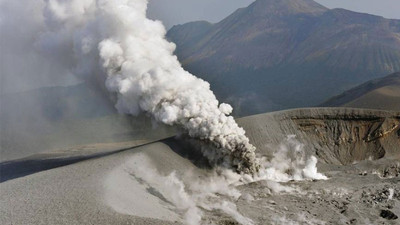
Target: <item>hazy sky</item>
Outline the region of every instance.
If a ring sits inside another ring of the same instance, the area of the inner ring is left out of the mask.
[[[329,8],[343,8],[354,11],[367,13],[371,14],[378,15],[388,18],[400,19],[400,0],[315,0],[325,6]]]
[[[227,16],[233,12],[238,8],[247,6],[255,0],[149,0],[148,13],[149,17],[162,20],[165,26],[169,28],[173,25],[180,24],[192,21],[205,20],[212,22],[217,22]]]
[[[168,29],[175,24],[181,24],[187,22],[201,20],[206,20],[212,22],[218,22],[240,7],[244,7],[250,4],[254,0],[150,0],[149,10],[148,12],[150,17],[162,20]],[[359,12],[363,12],[383,16],[387,18],[395,18],[400,19],[400,0],[315,0],[328,8],[343,8]]]

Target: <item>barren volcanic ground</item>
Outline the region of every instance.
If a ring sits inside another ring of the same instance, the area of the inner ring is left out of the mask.
[[[327,176],[328,180],[293,180],[286,182],[267,180],[228,185],[222,182],[223,178],[215,175],[213,170],[199,164],[198,155],[192,153],[180,139],[175,137],[133,148],[124,149],[122,144],[120,150],[78,155],[75,150],[73,156],[54,154],[38,155],[18,160],[1,163],[0,206],[0,224],[193,224],[199,221],[203,224],[390,224],[399,224],[400,208],[400,113],[344,108],[317,108],[292,110],[257,115],[239,119],[239,123],[244,127],[252,143],[257,147],[259,155],[270,159],[285,145],[288,135],[295,135],[297,140],[302,143],[306,154],[316,156],[318,160],[318,171]]]

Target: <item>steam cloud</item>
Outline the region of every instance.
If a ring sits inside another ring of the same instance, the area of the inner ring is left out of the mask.
[[[142,163],[130,170],[138,178],[142,179],[150,186],[155,187],[180,210],[184,212],[186,222],[190,224],[198,224],[202,217],[202,209],[211,210],[221,210],[242,224],[252,224],[253,222],[239,213],[234,203],[240,196],[240,192],[231,186],[259,180],[267,180],[279,182],[308,179],[328,179],[316,171],[316,157],[307,158],[302,145],[292,136],[288,137],[287,142],[280,147],[272,160],[256,159],[254,146],[250,144],[244,130],[240,128],[230,115],[232,108],[229,104],[219,104],[208,83],[194,76],[183,69],[173,53],[175,45],[165,40],[165,30],[161,22],[146,19],[147,0],[45,0],[44,2],[30,1],[26,8],[30,8],[35,12],[42,12],[43,18],[34,15],[36,27],[29,27],[29,40],[34,40],[34,45],[49,62],[57,64],[54,69],[63,69],[62,74],[74,74],[81,79],[92,81],[105,81],[106,88],[116,96],[116,107],[120,112],[135,115],[145,111],[158,121],[166,124],[180,127],[191,137],[210,144],[211,148],[203,152],[211,162],[234,168],[243,175],[239,175],[227,170],[219,171],[217,176],[198,182],[190,181],[185,184],[174,172],[167,176],[161,176],[142,160],[137,161]],[[282,187],[277,183],[272,183],[271,190],[291,191],[286,187]],[[7,18],[0,17],[2,32]],[[219,195],[225,196],[225,201],[219,201]],[[41,58],[37,60],[39,64],[46,62]],[[2,9],[6,1],[0,0]],[[9,26],[7,30],[16,26]]]
[[[104,183],[107,188],[105,200],[115,210],[120,213],[140,216],[135,209],[127,210],[132,206],[138,205],[136,198],[136,193],[132,194],[132,190],[137,190],[137,184],[131,178],[138,180],[145,189],[152,188],[158,191],[168,202],[172,203],[181,215],[185,223],[192,225],[203,224],[209,212],[219,211],[243,225],[251,225],[255,223],[239,211],[235,203],[240,199],[252,202],[256,199],[249,193],[242,193],[237,186],[256,181],[264,180],[263,187],[263,192],[269,194],[290,193],[294,194],[304,192],[298,187],[284,183],[289,181],[298,180],[328,179],[316,171],[316,158],[306,156],[305,146],[296,140],[294,135],[290,135],[279,147],[271,160],[261,160],[261,170],[253,176],[246,174],[237,174],[231,170],[218,168],[205,175],[200,175],[193,171],[188,170],[179,172],[173,171],[167,175],[163,169],[157,170],[151,158],[143,153],[137,153],[109,173]],[[279,216],[272,218],[278,224],[324,224],[320,221],[308,221],[299,214],[298,222]],[[126,187],[125,191],[119,187]],[[157,211],[162,212],[162,208]]]
[[[27,8],[32,9],[34,20],[28,30],[30,42],[24,40],[24,46],[34,45],[40,53],[66,75],[74,74],[81,79],[92,82],[100,80],[110,92],[115,93],[116,107],[120,112],[135,115],[144,112],[149,114],[156,120],[165,124],[178,126],[191,137],[208,144],[212,147],[203,148],[203,154],[213,163],[236,169],[239,173],[255,175],[245,179],[270,179],[286,181],[306,178],[321,179],[326,178],[316,171],[316,157],[306,159],[305,155],[299,155],[303,147],[292,137],[288,137],[289,149],[283,146],[272,161],[260,160],[255,157],[255,147],[249,143],[244,131],[229,115],[232,111],[232,107],[226,103],[219,104],[208,83],[194,76],[183,69],[173,52],[176,46],[165,39],[165,29],[160,21],[154,21],[146,18],[147,0],[47,0],[43,2],[37,1],[28,1]],[[15,25],[4,16],[0,18],[1,28],[9,35]],[[2,8],[20,8],[19,3],[0,1]],[[42,18],[36,14],[41,12]],[[22,21],[27,22],[25,17]]]
[[[175,171],[166,176],[162,175],[156,170],[152,164],[151,159],[139,154],[129,159],[122,165],[110,173],[106,182],[110,192],[106,194],[106,198],[110,205],[114,208],[120,204],[118,201],[110,202],[114,196],[121,194],[113,190],[118,183],[114,180],[128,171],[129,175],[141,180],[142,184],[146,184],[150,187],[154,188],[162,194],[162,196],[172,203],[181,214],[185,224],[193,225],[202,224],[203,210],[208,211],[212,211],[219,210],[228,215],[243,225],[252,225],[253,221],[239,213],[234,202],[238,200],[241,194],[232,184],[238,181],[241,176],[229,170],[224,170],[222,174],[212,173],[205,177],[194,176],[189,172],[181,177]]]
[[[249,139],[245,135],[245,131],[239,127],[230,114],[232,110],[231,106],[225,103],[219,104],[208,83],[194,76],[182,68],[173,52],[176,46],[165,39],[165,29],[160,21],[154,21],[146,18],[147,0],[73,0],[69,1],[49,0],[44,5],[43,12],[46,30],[38,39],[36,44],[42,52],[52,58],[56,57],[60,63],[65,62],[71,64],[66,66],[72,68],[73,73],[84,79],[93,79],[92,75],[97,79],[103,77],[107,89],[116,95],[116,108],[122,113],[137,115],[142,112],[148,113],[156,120],[165,124],[177,126],[184,130],[190,137],[202,140],[210,144],[215,149],[217,157],[210,157],[215,163],[228,165],[243,173],[255,173],[258,169],[255,154],[255,147],[249,143]]]

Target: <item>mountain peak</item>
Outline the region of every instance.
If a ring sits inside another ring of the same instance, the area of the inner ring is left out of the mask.
[[[312,14],[319,14],[324,12],[328,9],[312,0],[256,0],[250,7],[254,10],[255,13],[262,14],[272,14],[276,15],[295,14],[305,13]]]
[[[400,32],[399,28],[400,20],[391,20],[380,17],[339,9],[329,10],[311,0],[257,0],[249,6],[238,10],[217,24],[192,25],[180,26],[168,33],[169,39],[177,44],[177,55],[186,69],[206,80],[211,81],[217,95],[221,100],[233,104],[240,114],[252,113],[296,107],[310,106],[318,104],[350,87],[395,71],[400,71]]]

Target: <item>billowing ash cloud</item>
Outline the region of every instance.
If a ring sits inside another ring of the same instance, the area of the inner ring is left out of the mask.
[[[73,69],[73,73],[85,79],[105,79],[105,83],[108,90],[116,95],[116,107],[120,112],[135,115],[145,111],[158,121],[165,124],[177,126],[184,130],[192,138],[203,140],[212,146],[216,154],[212,156],[208,154],[209,158],[219,163],[227,164],[244,173],[255,173],[258,169],[258,164],[255,157],[255,147],[249,143],[244,130],[240,128],[230,115],[232,108],[229,104],[219,104],[208,83],[194,76],[183,69],[173,53],[175,46],[164,38],[166,32],[161,22],[151,20],[146,18],[147,0],[73,0],[69,1],[55,0],[47,0],[43,9],[46,32],[42,33],[36,44],[41,52]]]

